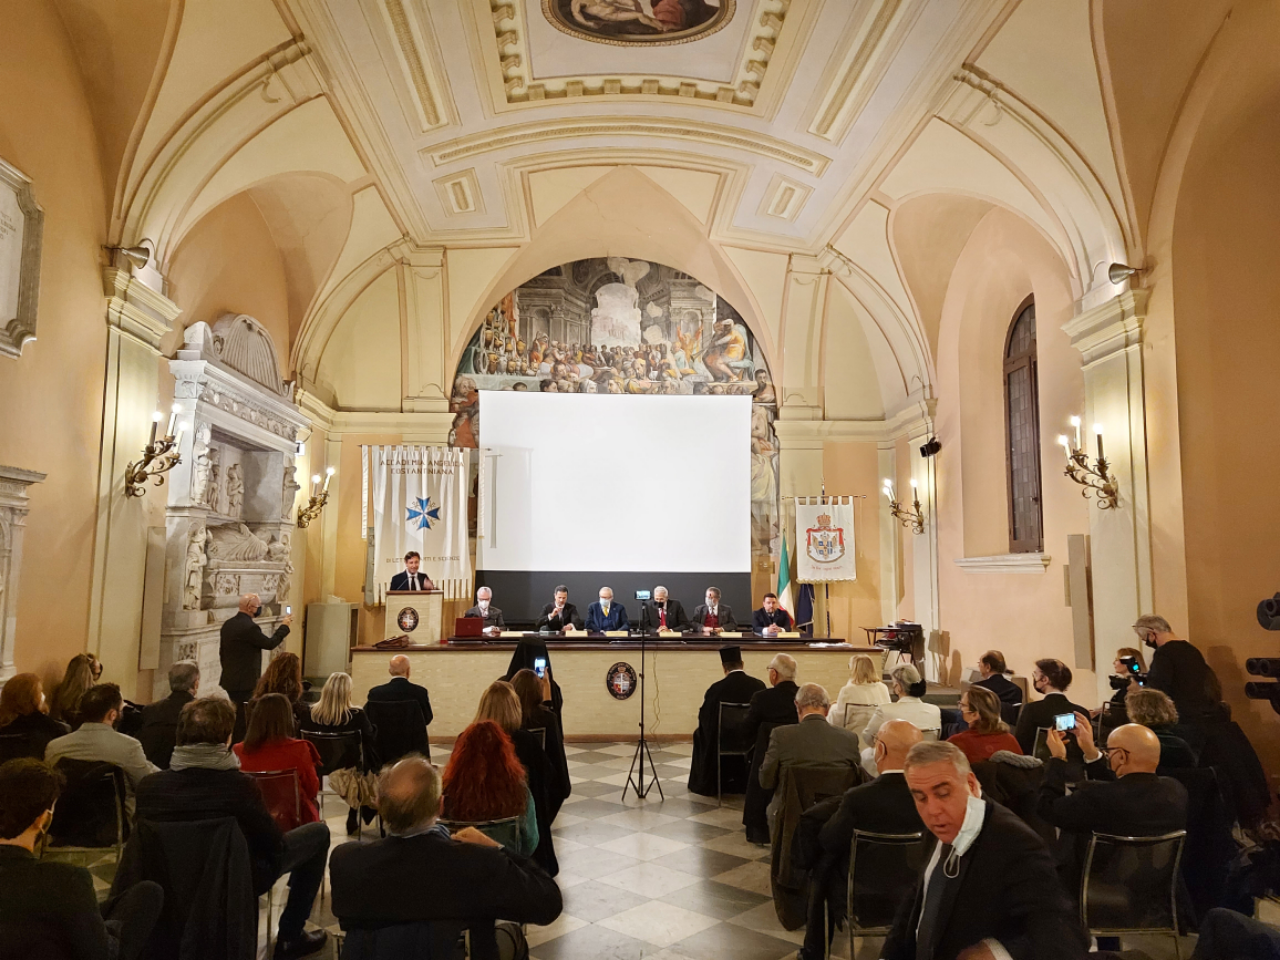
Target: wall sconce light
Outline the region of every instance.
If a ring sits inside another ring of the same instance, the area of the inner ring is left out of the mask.
[[[918,498],[917,482],[913,479],[909,482],[912,488],[913,504],[911,510],[904,510],[899,502],[895,498],[892,482],[885,478],[883,492],[889,502],[891,516],[898,520],[904,527],[909,527],[915,535],[924,534],[924,519],[920,502]]]
[[[158,425],[163,415],[158,411],[153,414],[150,437],[141,460],[127,465],[125,476],[125,496],[138,497],[145,495],[145,485],[148,479],[155,478],[157,487],[165,483],[163,475],[180,463],[181,459],[176,451],[180,444],[182,434],[189,424],[179,424],[175,435],[176,418],[181,408],[175,403],[172,408],[166,432],[163,438],[158,440],[156,435]]]
[[[1119,262],[1110,264],[1108,271],[1108,280],[1114,285],[1118,285],[1133,276],[1143,272],[1143,268],[1136,268]]]
[[[144,238],[140,244],[130,247],[107,246],[103,247],[112,254],[117,255],[134,269],[139,269],[147,265],[152,256],[151,243],[150,239]]]
[[[1114,509],[1118,502],[1118,484],[1114,476],[1110,475],[1104,453],[1101,423],[1094,425],[1097,449],[1097,457],[1093,464],[1089,463],[1087,454],[1081,447],[1080,427],[1082,418],[1073,415],[1070,421],[1074,431],[1074,443],[1065,435],[1060,435],[1056,441],[1066,450],[1067,464],[1064,475],[1083,486],[1082,495],[1085,499],[1096,496],[1100,509]]]
[[[335,472],[335,467],[329,467],[326,471],[322,487],[320,474],[313,475],[312,480],[313,487],[307,506],[299,508],[296,524],[298,528],[305,528],[314,520],[318,518],[329,498],[328,489],[330,481]]]

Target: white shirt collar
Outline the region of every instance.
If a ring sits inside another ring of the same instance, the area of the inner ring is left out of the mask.
[[[884,770],[879,772],[878,776],[883,776],[889,774],[905,774],[904,769],[899,768],[897,769],[890,769]]]

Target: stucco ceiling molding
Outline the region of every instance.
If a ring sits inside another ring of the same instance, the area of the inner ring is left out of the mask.
[[[812,188],[779,174],[775,174],[765,191],[757,212],[760,217],[772,217],[791,222],[795,222],[812,192]]]
[[[126,206],[121,245],[130,247],[145,239],[151,240],[154,261],[165,268],[179,238],[177,231],[190,204],[225,161],[256,134],[299,105],[323,93],[324,85],[312,53],[303,43],[294,43],[244,72],[194,111],[159,147]]]
[[[530,147],[556,140],[602,137],[637,137],[661,139],[741,151],[793,166],[806,173],[820,177],[832,161],[826,156],[761,133],[752,134],[736,128],[699,121],[682,121],[673,119],[636,117],[628,120],[609,118],[579,118],[530,122],[508,126],[495,131],[460,138],[434,145],[421,151],[422,157],[436,167],[506,149]]]
[[[833,142],[841,141],[864,107],[926,5],[928,0],[863,0],[857,4],[858,10],[846,42],[838,47],[844,56],[831,72],[808,132]]]
[[[1108,264],[1125,260],[1130,241],[1119,208],[1081,152],[1052,123],[1014,93],[976,68],[967,68],[959,72],[939,114],[999,159],[1040,196],[1063,229],[1058,244],[1078,286],[1075,295],[1089,302],[1104,302],[1119,291],[1105,276]]]
[[[421,22],[416,5],[405,0],[379,0],[378,5],[403,82],[395,88],[412,128],[422,134],[446,125],[451,122],[447,107],[449,100],[442,93],[442,82],[434,67],[438,60],[428,40],[431,34],[429,27]]]
[[[792,0],[740,0],[738,15],[748,17],[749,25],[730,83],[660,73],[578,74],[539,78],[534,72],[525,19],[531,6],[511,0],[472,0],[475,16],[485,40],[487,67],[496,110],[558,102],[570,98],[622,98],[639,101],[678,97],[730,109],[749,110],[757,105],[774,56],[783,52],[781,38]]]
[[[464,215],[484,212],[484,200],[474,167],[461,172],[437,179],[433,182],[439,196],[441,204],[447,215]]]

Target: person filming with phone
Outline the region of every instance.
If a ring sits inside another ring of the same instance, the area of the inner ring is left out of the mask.
[[[1036,661],[1032,674],[1032,684],[1036,692],[1042,695],[1043,699],[1025,704],[1020,712],[1014,735],[1025,754],[1033,755],[1038,731],[1042,728],[1064,729],[1055,718],[1064,715],[1068,717],[1076,713],[1087,715],[1086,709],[1068,700],[1065,694],[1072,681],[1072,672],[1062,661],[1054,659],[1041,659]],[[1073,759],[1079,759],[1076,746],[1069,744]]]

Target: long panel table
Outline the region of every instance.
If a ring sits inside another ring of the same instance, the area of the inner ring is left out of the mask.
[[[797,683],[816,682],[824,686],[833,700],[849,676],[849,659],[857,653],[869,654],[882,671],[886,652],[877,647],[847,645],[835,639],[821,641],[822,646],[807,643],[727,639],[722,642],[649,641],[646,646],[646,733],[658,740],[689,739],[697,725],[697,714],[708,686],[723,676],[717,650],[725,644],[741,645],[746,671],[767,683],[767,666],[775,653],[786,652],[798,661]],[[370,688],[387,680],[389,659],[400,653],[410,658],[412,680],[429,688],[435,718],[429,730],[433,740],[452,739],[473,720],[479,698],[486,686],[506,673],[516,643],[512,640],[486,642],[454,642],[441,646],[418,646],[397,650],[380,650],[365,646],[352,649],[353,702],[363,704]],[[596,640],[547,642],[553,675],[563,692],[565,736],[579,741],[629,739],[637,735],[641,700],[639,691],[626,700],[616,700],[605,685],[610,666],[623,661],[640,671],[640,642],[632,640],[610,642]]]

